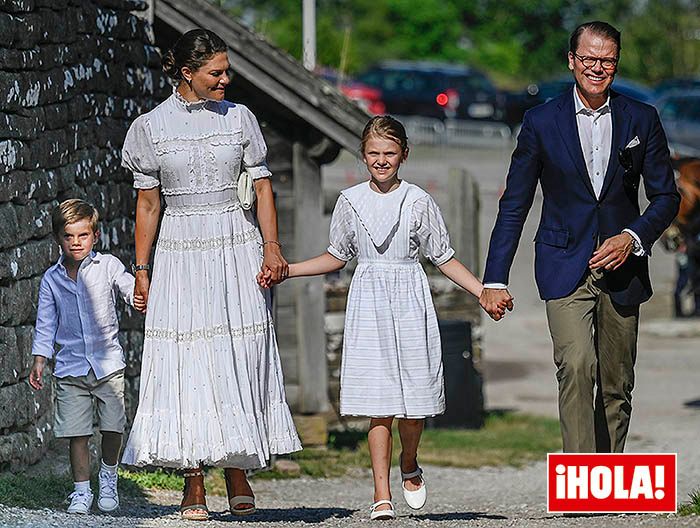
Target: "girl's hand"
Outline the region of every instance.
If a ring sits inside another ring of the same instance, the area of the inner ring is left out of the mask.
[[[268,270],[271,275],[271,280],[273,284],[277,284],[287,278],[289,273],[289,267],[287,262],[282,255],[281,252],[280,246],[275,243],[267,243],[263,245],[264,250],[263,258],[262,271],[266,274]]]
[[[42,376],[44,367],[47,359],[42,356],[34,356],[34,359],[31,371],[30,370],[29,381],[30,385],[36,390],[41,390],[43,387],[43,381]]]
[[[262,270],[257,274],[256,278],[257,282],[261,288],[270,289],[273,285],[271,278],[271,271],[267,270]]]
[[[146,313],[147,309],[148,297],[150,281],[146,270],[136,271],[136,278],[134,292],[134,307],[142,313]]]

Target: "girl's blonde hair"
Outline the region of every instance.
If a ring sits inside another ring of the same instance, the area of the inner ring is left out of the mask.
[[[388,115],[376,116],[370,119],[363,130],[360,149],[363,154],[368,140],[371,136],[375,136],[391,140],[397,143],[400,147],[404,156],[408,150],[408,141],[406,132],[402,123],[396,119]]]
[[[80,199],[69,199],[64,201],[52,211],[52,229],[55,237],[59,237],[66,225],[74,223],[84,219],[90,220],[91,230],[96,233],[98,229],[99,213],[92,204]]]

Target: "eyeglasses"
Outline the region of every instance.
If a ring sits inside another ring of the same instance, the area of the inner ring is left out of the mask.
[[[573,55],[587,68],[593,68],[599,60],[600,61],[601,67],[606,70],[612,70],[616,69],[618,60],[616,59],[596,57],[581,56],[574,52]]]

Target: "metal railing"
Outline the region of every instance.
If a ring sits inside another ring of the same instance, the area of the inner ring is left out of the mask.
[[[467,146],[494,148],[506,148],[511,145],[513,136],[509,127],[502,123],[472,120],[456,120],[452,119],[443,121],[433,118],[410,116],[397,116],[405,126],[408,136],[413,144],[432,145]]]

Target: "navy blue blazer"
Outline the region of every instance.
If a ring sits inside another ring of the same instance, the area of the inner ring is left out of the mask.
[[[504,193],[499,203],[499,211],[491,237],[484,278],[485,283],[508,283],[510,270],[526,217],[531,207],[538,181],[543,191],[542,215],[535,239],[535,276],[541,298],[545,300],[565,297],[575,289],[585,275],[589,261],[598,243],[629,228],[638,235],[647,254],[655,242],[676,216],[680,199],[675,183],[666,137],[655,108],[611,91],[612,141],[610,157],[599,200],[595,195],[587,170],[578,135],[573,92],[568,90],[564,94],[527,112],[512,157]],[[648,300],[652,294],[647,257],[630,256],[616,271],[606,271],[606,282],[613,301],[621,305],[636,305]],[[640,177],[650,204],[641,215],[638,197]],[[625,151],[622,166],[619,153],[637,136],[641,144]]]

